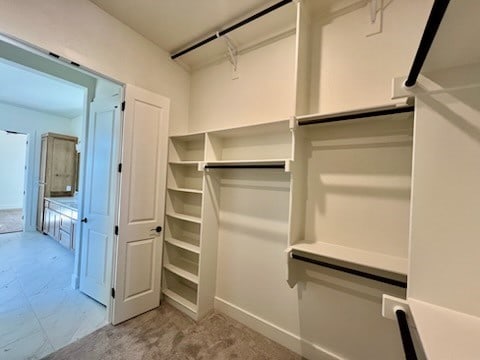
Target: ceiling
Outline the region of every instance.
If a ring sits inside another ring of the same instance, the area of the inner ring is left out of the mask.
[[[73,118],[82,114],[84,103],[84,88],[70,84],[66,82],[10,62],[0,59],[0,102],[44,112],[63,117],[69,118]]]
[[[172,53],[199,39],[216,32],[219,28],[232,21],[249,15],[254,11],[279,1],[253,0],[210,0],[206,1],[194,0],[90,0],[101,8],[114,17],[118,19],[168,52]]]
[[[171,54],[183,49],[243,19],[279,2],[279,0],[210,0],[206,1],[194,0],[90,0],[105,11]],[[286,33],[296,25],[296,1],[291,3],[233,32],[228,34],[230,41],[240,50],[256,45],[253,39],[265,41],[269,35],[274,38]],[[180,62],[190,68],[200,67],[209,62],[225,56],[226,48],[223,40],[219,39],[180,58]],[[352,3],[364,3],[368,0],[313,0],[308,3],[313,11],[332,11],[339,6],[346,6]]]

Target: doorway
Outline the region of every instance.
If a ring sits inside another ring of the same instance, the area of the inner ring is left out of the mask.
[[[26,156],[27,136],[28,135],[9,130],[0,130],[0,168],[3,174],[8,175],[0,177],[0,234],[10,233],[24,231],[23,215],[24,207]]]
[[[99,245],[98,228],[102,226],[97,215],[105,209],[100,199],[106,198],[114,200],[106,209],[113,220],[116,215],[117,177],[115,169],[119,154],[119,133],[106,133],[113,122],[116,130],[120,128],[121,86],[93,77],[95,86],[89,88],[2,58],[0,52],[0,83],[5,90],[0,90],[0,129],[10,130],[0,133],[0,164],[6,193],[0,196],[9,211],[20,209],[20,221],[25,214],[25,227],[22,221],[15,229],[19,231],[0,235],[0,351],[2,359],[42,357],[108,324],[108,298],[85,288],[85,283],[103,286],[104,293],[111,288],[110,276],[112,267],[114,229],[112,223],[107,223],[110,246]],[[108,118],[108,108],[104,106],[98,112],[99,123],[92,128],[89,113],[104,103],[103,98],[107,98],[113,117]],[[90,232],[90,242],[85,246],[86,222],[80,221],[88,216],[88,227],[98,232]],[[118,139],[108,147],[108,136]],[[95,101],[88,95],[93,88],[95,95]],[[15,145],[23,142],[23,153]],[[107,249],[101,258],[98,249]],[[29,136],[29,145],[27,150],[25,133]],[[17,202],[8,199],[7,194],[12,198],[15,193]],[[84,264],[89,264],[88,271],[84,271]],[[107,187],[101,187],[105,184],[114,184]]]

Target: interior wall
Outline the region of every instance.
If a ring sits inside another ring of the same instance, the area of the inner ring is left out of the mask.
[[[171,98],[170,115],[170,129],[172,133],[186,131],[187,127],[189,96],[189,73],[169,59],[169,54],[105,12],[88,0],[46,0],[41,2],[33,0],[20,1],[0,0],[0,32],[23,40],[67,58],[122,82],[132,84]]]
[[[30,135],[29,139],[27,168],[27,172],[31,175],[27,180],[26,188],[31,191],[27,191],[26,208],[29,213],[26,217],[25,231],[35,231],[35,225],[37,205],[39,168],[40,160],[41,136],[43,133],[52,132],[70,135],[75,135],[72,129],[72,123],[71,119],[56,116],[28,109],[0,103],[0,129],[6,129]]]
[[[295,96],[294,84],[295,36],[292,35],[252,51],[239,55],[238,62],[239,79],[232,80],[232,65],[226,60],[216,64],[203,68],[192,73],[191,83],[189,131],[192,132],[251,124],[286,119],[293,115]]]
[[[24,177],[25,173],[24,169],[26,158],[26,142],[27,136],[22,134],[8,134],[7,132],[0,130],[0,168],[3,174],[8,174],[8,176],[0,176],[0,209],[16,209],[23,208]]]
[[[377,22],[382,21],[380,32],[367,36],[376,28],[370,24],[369,5],[364,1],[357,1],[354,5],[338,11],[327,17],[317,16],[313,18],[311,35],[311,54],[310,113],[328,113],[391,103],[391,78],[405,75],[411,66],[433,2],[432,0],[379,0],[383,7],[382,16],[378,15]]]

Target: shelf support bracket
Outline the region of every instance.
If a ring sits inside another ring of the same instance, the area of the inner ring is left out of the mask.
[[[232,79],[238,79],[238,50],[237,48],[232,41],[227,35],[222,35],[221,36],[219,32],[216,33],[217,38],[218,38],[222,37],[225,41],[227,49],[226,53],[228,61],[230,62],[233,68],[232,74]]]

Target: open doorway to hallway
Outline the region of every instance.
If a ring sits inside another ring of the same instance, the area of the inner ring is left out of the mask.
[[[25,187],[24,189],[25,181],[27,135],[12,131],[8,130],[0,130],[0,169],[3,174],[0,178],[0,234],[10,233],[23,231],[24,226],[23,222],[24,218],[23,214]]]
[[[24,226],[17,232],[0,235],[0,359],[40,358],[92,332],[108,323],[113,247],[117,176],[116,169],[118,164],[122,89],[119,85],[85,74],[74,74],[71,78],[83,78],[83,83],[79,84],[51,74],[63,74],[78,70],[67,69],[55,70],[58,64],[42,64],[52,72],[46,73],[3,58],[0,46],[0,128],[28,135],[29,143],[21,164],[25,175],[22,184],[12,178],[13,173],[2,171],[1,178],[15,183],[21,190],[24,207]],[[11,146],[5,155],[11,158]]]

